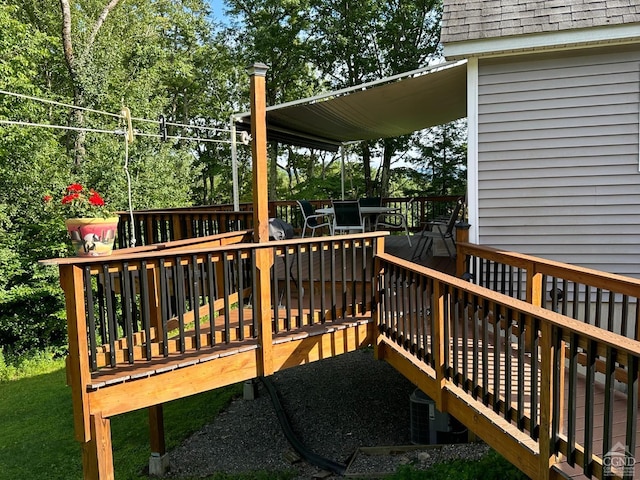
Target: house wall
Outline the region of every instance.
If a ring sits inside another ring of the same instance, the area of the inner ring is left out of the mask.
[[[478,60],[478,235],[479,243],[625,275],[640,277],[640,184],[639,161],[640,45],[586,51],[574,50],[552,55],[534,54]]]

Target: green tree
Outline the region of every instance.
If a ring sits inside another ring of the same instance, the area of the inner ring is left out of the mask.
[[[260,62],[267,64],[269,68],[266,79],[266,96],[267,106],[307,97],[317,90],[320,82],[309,62],[312,45],[308,38],[311,27],[309,15],[309,0],[227,0],[229,12],[234,21],[227,31],[235,46],[238,63],[244,65]],[[279,172],[278,158],[280,153],[277,143],[270,143],[269,148],[270,165],[269,172],[269,198],[279,199],[281,192],[288,191],[286,166],[281,167],[283,171]]]
[[[236,20],[232,27],[239,56],[247,63],[258,60],[271,66],[267,74],[267,101],[269,105],[306,97],[321,91],[354,86],[368,81],[418,68],[438,57],[439,26],[441,2],[434,0],[397,0],[386,2],[375,0],[290,0],[286,2],[275,0],[228,0],[229,12]],[[270,195],[272,199],[280,198],[276,189],[278,185],[290,193],[297,190],[292,180],[298,181],[305,192],[312,173],[339,171],[331,165],[339,162],[339,157],[333,156],[329,163],[320,164],[317,159],[329,157],[300,149],[294,154],[290,147],[281,147],[279,151],[271,144]],[[410,136],[376,142],[363,142],[358,152],[362,159],[365,190],[368,194],[387,194],[389,187],[391,164],[398,152],[408,148]],[[372,173],[373,155],[380,155],[380,167]],[[276,170],[278,163],[286,173],[281,182]]]
[[[208,74],[215,78],[232,78],[232,73],[220,73],[212,55],[216,48],[215,41],[210,37],[207,8],[201,0],[102,2],[87,0],[57,4],[40,0],[5,0],[0,3],[0,89],[43,99],[53,99],[90,107],[74,125],[101,130],[107,133],[83,132],[81,156],[67,151],[66,133],[58,129],[0,124],[0,348],[11,348],[14,353],[54,345],[64,345],[64,315],[56,268],[39,266],[38,259],[66,256],[68,249],[62,220],[44,212],[41,199],[44,194],[60,192],[70,181],[79,181],[99,190],[115,209],[127,209],[128,186],[123,166],[126,160],[132,180],[133,208],[146,208],[190,205],[194,200],[194,187],[200,177],[198,142],[178,140],[160,142],[157,122],[133,120],[137,134],[133,144],[125,145],[123,135],[115,133],[124,126],[118,116],[123,105],[130,108],[136,118],[156,119],[162,112],[170,121],[192,125],[213,123],[207,102],[223,93],[212,90],[212,83],[201,82]],[[73,109],[12,95],[0,95],[0,118],[36,124],[65,125]],[[70,31],[72,43],[73,75],[65,60],[63,44]],[[171,133],[177,136],[198,135],[197,129],[176,127]],[[64,23],[66,36],[59,34]]]
[[[51,344],[64,342],[65,324],[59,313],[63,304],[57,286],[57,272],[52,269],[44,269],[38,266],[37,259],[62,255],[67,248],[60,231],[52,220],[42,223],[42,194],[51,182],[61,181],[67,166],[67,158],[58,151],[58,133],[48,129],[28,130],[17,125],[0,124],[0,346],[11,350],[6,353],[43,348]],[[43,66],[50,65],[52,52],[51,46],[56,41],[19,20],[18,9],[13,5],[0,4],[0,90],[19,93],[23,95],[41,95],[47,87],[47,77],[42,77]],[[9,121],[41,121],[50,115],[47,108],[26,102],[17,97],[3,94],[0,98],[0,117]]]
[[[60,5],[62,16],[62,42],[65,60],[73,90],[74,105],[83,107],[87,105],[85,95],[87,90],[96,85],[95,80],[99,71],[95,69],[96,65],[92,58],[97,37],[108,16],[119,4],[121,0],[110,0],[88,24],[89,28],[84,29],[77,27],[74,34],[73,24],[75,19],[76,25],[88,25],[82,21],[90,20],[92,9],[88,9],[82,19],[74,18],[85,12],[86,5],[79,1],[75,6],[73,18],[70,0],[60,0]],[[82,130],[74,134],[73,155],[76,164],[80,164],[84,158],[85,152],[84,146],[85,134]],[[72,125],[79,127],[84,127],[84,115],[83,110],[72,110]],[[76,35],[83,37],[81,41],[75,42]],[[78,43],[82,44],[81,49]]]
[[[434,195],[460,195],[466,192],[466,158],[467,154],[466,131],[466,121],[461,120],[429,129],[415,141],[418,154],[412,161],[416,166],[426,177],[428,186],[424,193]]]
[[[310,60],[316,65],[321,77],[330,79],[331,87],[335,89],[353,86],[372,80],[413,70],[422,66],[439,57],[439,41],[441,9],[441,2],[432,0],[396,0],[390,1],[366,0],[362,1],[342,0],[312,0],[312,27],[310,38],[314,47]],[[388,195],[392,159],[400,152],[408,148],[410,135],[378,142],[363,142],[359,152],[362,158],[365,186],[367,195]],[[375,177],[371,169],[374,153],[379,154],[380,166]]]

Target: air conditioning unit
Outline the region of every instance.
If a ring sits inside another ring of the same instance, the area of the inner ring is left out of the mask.
[[[429,444],[462,443],[467,441],[467,429],[451,415],[438,411],[435,406],[435,401],[422,392],[420,389],[416,388],[410,397],[410,439],[412,443],[420,445]]]

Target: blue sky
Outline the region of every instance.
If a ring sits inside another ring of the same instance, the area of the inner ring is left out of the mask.
[[[211,7],[212,13],[212,17],[217,20],[221,21],[225,20],[224,15],[224,11],[225,9],[224,0],[207,0],[207,1]]]

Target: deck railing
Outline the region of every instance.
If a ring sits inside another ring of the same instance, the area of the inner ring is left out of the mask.
[[[160,210],[141,210],[130,213],[120,212],[120,219],[117,238],[118,248],[123,248],[148,245],[163,242],[169,242],[202,237],[236,231],[240,231],[253,228],[253,213],[249,211],[240,211],[236,212],[215,207],[195,208]]]
[[[160,210],[137,210],[132,213],[121,211],[117,238],[118,248],[124,248],[193,238],[253,228],[252,204],[240,204],[240,211],[233,211],[233,205],[222,205],[164,209]],[[400,208],[407,218],[409,230],[415,232],[420,231],[424,223],[448,216],[458,197],[454,196],[424,196],[420,197],[383,198],[383,205]],[[269,216],[279,218],[291,224],[299,233],[302,229],[304,221],[296,201],[271,201],[269,205]],[[332,200],[312,200],[313,207],[318,208],[330,206]],[[131,245],[134,238],[136,245]]]
[[[469,244],[460,244],[458,248],[458,271],[473,283],[521,300],[534,304],[591,325],[634,339],[640,339],[640,280],[629,278],[516,253],[497,250],[492,248]]]
[[[72,332],[87,332],[70,339],[70,343],[78,346],[79,354],[92,372],[108,371],[110,376],[106,381],[90,382],[93,388],[99,388],[110,382],[124,381],[113,369],[182,355],[209,351],[215,347],[241,341],[257,344],[305,328],[351,318],[371,317],[373,305],[372,283],[374,254],[377,241],[386,233],[300,239],[259,244],[245,243],[250,232],[222,235],[149,248],[123,250],[110,256],[87,259],[72,258],[59,261],[68,310],[75,312]],[[270,298],[259,298],[258,256],[266,257],[269,267]],[[268,311],[270,327],[259,340],[260,318]]]
[[[119,250],[110,257],[59,259],[61,284],[65,293],[69,336],[68,378],[73,390],[77,438],[85,442],[96,437],[89,416],[112,415],[180,397],[179,393],[153,391],[153,400],[139,397],[121,406],[108,399],[113,390],[121,400],[129,390],[104,387],[149,377],[150,387],[137,387],[141,393],[162,383],[161,373],[237,354],[240,360],[223,364],[234,371],[215,383],[208,377],[192,393],[211,385],[217,386],[299,363],[294,350],[280,349],[279,365],[266,366],[271,350],[309,337],[307,347],[333,351],[337,343],[324,344],[309,332],[318,326],[325,335],[346,320],[378,322],[378,346],[385,342],[413,366],[394,365],[436,401],[436,406],[455,415],[462,423],[492,430],[485,439],[532,478],[548,478],[549,468],[560,456],[594,477],[625,473],[614,468],[631,464],[636,451],[636,439],[640,342],[622,335],[638,323],[637,281],[536,258],[458,242],[456,278],[383,253],[385,232],[253,244],[249,230]],[[587,300],[593,297],[621,298],[619,310],[599,302],[587,308]],[[560,287],[568,297],[565,308],[557,295],[544,299],[544,292]],[[592,308],[607,313],[596,326],[590,323]],[[178,371],[172,381],[183,387],[189,384]]]
[[[546,478],[554,457],[562,454],[569,464],[579,466],[586,474],[601,478],[610,474],[632,478],[621,467],[635,464],[638,393],[638,364],[640,360],[640,344],[636,341],[453,277],[382,254],[378,259],[380,304],[378,317],[380,333],[399,349],[425,363],[435,385],[432,389],[437,407],[447,409],[447,392],[453,392],[469,405],[480,402],[530,440],[517,439],[513,447],[504,444],[500,451],[533,478]],[[537,465],[529,464],[518,451],[517,444],[539,461]],[[562,274],[560,264],[555,264],[555,276],[571,278],[572,267],[566,266],[566,272]],[[623,403],[624,418],[614,418],[615,403]],[[616,444],[625,445],[622,451],[613,451]],[[478,248],[476,258],[487,251]],[[472,247],[464,245],[463,250],[469,252]],[[586,394],[579,396],[581,385]],[[603,402],[595,401],[602,394]],[[569,353],[565,361],[565,348]]]

